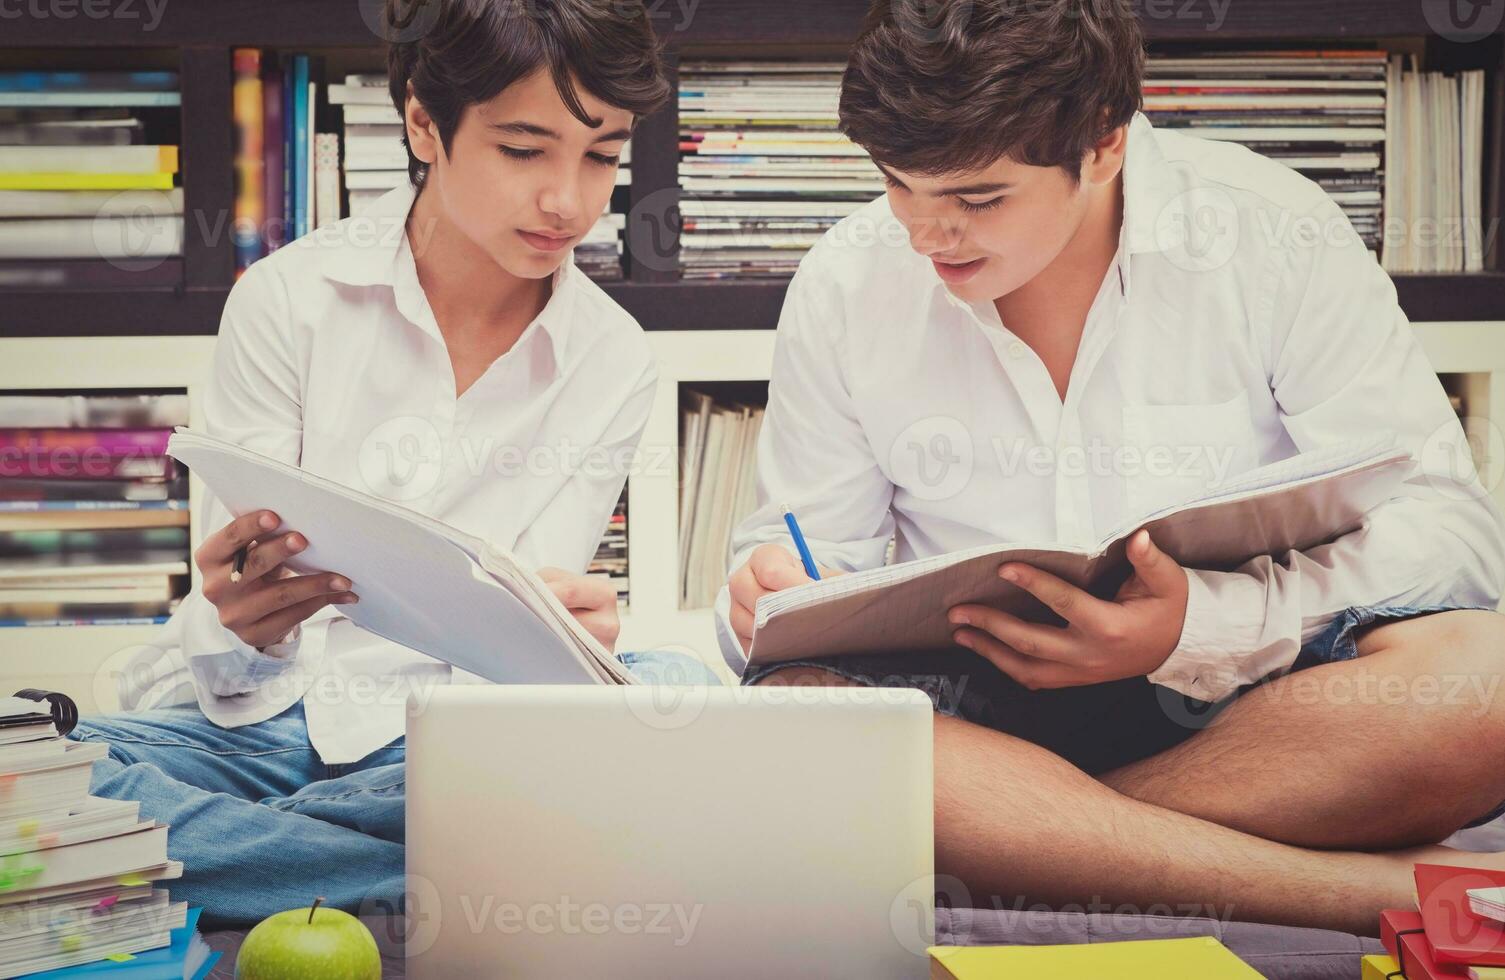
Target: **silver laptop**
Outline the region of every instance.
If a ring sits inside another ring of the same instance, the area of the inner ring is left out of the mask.
[[[410,701],[407,731],[407,953],[409,974],[416,978],[755,978],[782,977],[923,978],[930,975],[925,952],[933,927],[932,714],[930,701],[920,691],[870,688],[716,687],[458,686],[435,689]]]

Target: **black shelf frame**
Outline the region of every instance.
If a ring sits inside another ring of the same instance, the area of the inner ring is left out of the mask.
[[[112,0],[112,17],[24,17],[4,21],[3,49],[176,49],[181,77],[182,178],[187,218],[181,285],[130,289],[0,290],[0,336],[192,335],[217,333],[221,311],[234,279],[234,256],[230,233],[234,196],[234,130],[231,113],[233,47],[379,52],[380,40],[366,22],[380,0],[194,0],[160,6],[160,22],[148,25],[149,7],[140,0]],[[1143,0],[1138,5],[1147,38],[1153,45],[1414,40],[1442,64],[1491,69],[1486,122],[1485,219],[1505,220],[1505,23],[1483,38],[1463,41],[1437,36],[1436,8],[1418,0],[1250,0],[1224,5],[1198,0]],[[664,111],[642,120],[635,138],[629,201],[627,280],[602,286],[648,329],[767,329],[775,327],[788,280],[680,281],[678,269],[678,111],[673,102]],[[677,0],[645,0],[664,46],[672,81],[682,56],[713,52],[770,56],[838,56],[859,30],[869,0],[701,0],[687,19]],[[1493,240],[1485,274],[1394,276],[1402,307],[1413,320],[1505,320],[1505,258]]]

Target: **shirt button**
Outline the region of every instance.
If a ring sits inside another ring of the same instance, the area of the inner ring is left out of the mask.
[[[1008,352],[1010,357],[1016,360],[1025,356],[1027,349],[1025,345],[1021,342],[1016,341],[1010,345]]]

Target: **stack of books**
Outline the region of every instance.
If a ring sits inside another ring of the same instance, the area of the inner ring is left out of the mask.
[[[392,102],[386,74],[348,74],[343,84],[328,86],[328,103],[343,107],[343,160],[336,145],[332,150],[349,197],[348,215],[359,216],[386,192],[409,182],[407,152],[403,144],[404,125]],[[628,202],[624,193],[614,193],[612,203],[575,250],[575,263],[590,277],[600,282],[623,279],[622,242]],[[630,144],[623,151],[615,185],[619,189],[631,186]]]
[[[1505,924],[1475,909],[1469,893],[1505,885],[1505,872],[1485,869],[1418,864],[1414,868],[1419,910],[1401,909],[1382,911],[1380,937],[1387,954],[1366,956],[1361,961],[1362,980],[1381,980],[1402,976],[1408,980],[1448,980],[1455,977],[1476,980],[1505,980]]]
[[[184,227],[182,189],[177,186],[179,156],[177,144],[158,141],[177,132],[178,76],[170,71],[0,71],[0,288],[101,288],[181,282]]]
[[[628,571],[627,518],[628,492],[625,487],[610,519],[606,532],[588,569],[587,574],[608,576],[616,589],[619,606],[627,606],[630,596],[630,586]]]
[[[844,65],[839,63],[686,61],[680,68],[680,111],[681,265],[685,279],[784,277],[792,274],[804,254],[835,222],[884,192],[883,178],[866,153],[837,130],[839,90]]]
[[[1388,271],[1401,273],[1478,272],[1483,270],[1485,238],[1482,202],[1484,139],[1485,72],[1476,70],[1452,74],[1419,71],[1414,58],[1393,57],[1389,63],[1387,115],[1388,161],[1384,184],[1386,226],[1383,264]]]
[[[0,698],[0,775],[5,787],[0,803],[0,919],[0,979],[51,971],[46,976],[138,975],[184,977],[206,977],[217,957],[193,932],[197,915],[154,884],[181,876],[183,866],[167,857],[168,828],[140,818],[138,803],[89,797],[91,766],[108,751],[104,742],[75,742],[63,737],[77,715],[70,702],[65,708],[27,697]]]
[[[384,194],[408,181],[408,157],[402,141],[404,125],[393,104],[386,74],[348,74],[343,84],[329,86],[327,92],[329,104],[343,107],[343,149],[342,175],[349,197],[349,213],[358,216],[373,202]]]
[[[1368,248],[1377,252],[1381,245],[1382,171],[1386,147],[1387,57],[1384,52],[1363,50],[1295,50],[1287,51],[1227,51],[1148,59],[1144,89],[1144,112],[1157,127],[1183,131],[1202,138],[1236,142],[1287,165],[1316,181],[1339,203]]]
[[[316,132],[317,84],[309,78],[313,69],[309,56],[301,54],[278,55],[249,48],[235,50],[233,57],[235,75],[233,109],[236,138],[236,197],[233,231],[238,272],[277,248],[341,217],[337,135]]]
[[[729,568],[731,535],[736,526],[756,508],[756,448],[765,408],[732,402],[719,402],[709,394],[687,391],[681,413],[681,466],[680,529],[681,609],[696,609],[712,606]]]
[[[187,424],[187,399],[184,395],[98,396],[0,396],[0,617],[2,626],[44,626],[164,623],[188,588],[189,507],[186,471],[164,451],[174,425]]]

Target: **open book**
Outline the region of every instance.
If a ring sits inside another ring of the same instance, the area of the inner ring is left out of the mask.
[[[1033,622],[1059,623],[1059,619],[1032,595],[997,576],[1004,562],[1021,562],[1043,569],[1099,597],[1110,599],[1133,572],[1125,551],[1129,536],[1146,527],[1159,547],[1185,567],[1229,571],[1258,555],[1278,556],[1319,546],[1358,528],[1369,511],[1397,494],[1415,466],[1414,458],[1388,440],[1301,454],[1239,475],[1200,498],[1161,509],[1085,548],[1046,543],[997,544],[829,578],[765,596],[757,603],[749,666],[860,653],[916,652],[953,647],[949,610],[960,603],[986,604]]]
[[[335,571],[349,578],[362,601],[338,609],[359,627],[496,683],[636,683],[626,667],[580,625],[543,581],[506,551],[410,509],[228,443],[179,427],[169,439],[168,453],[188,466],[236,516],[271,508],[283,521],[280,532],[294,530],[307,537],[309,547],[284,564],[298,572]]]

